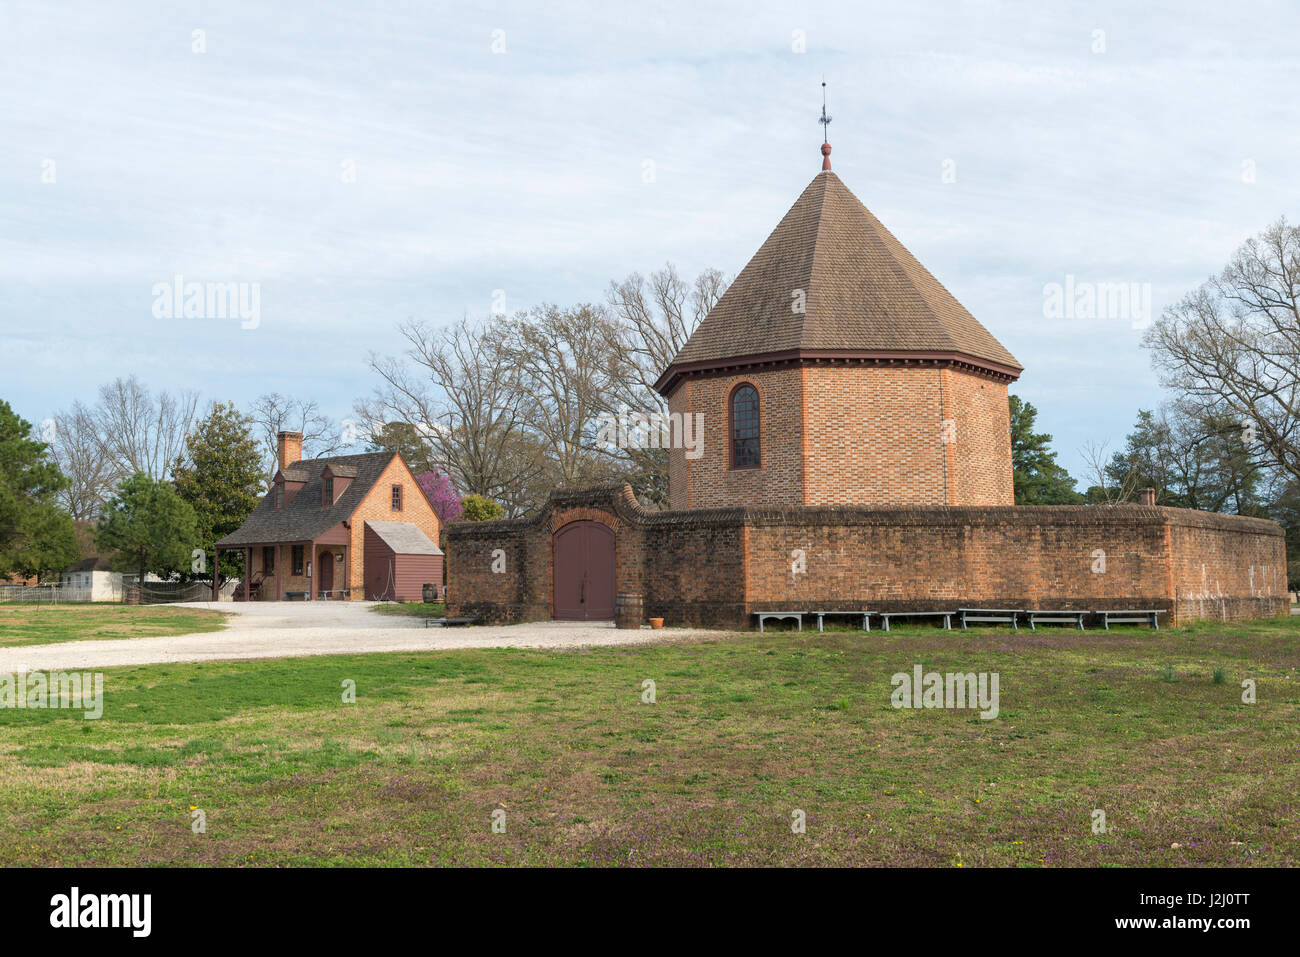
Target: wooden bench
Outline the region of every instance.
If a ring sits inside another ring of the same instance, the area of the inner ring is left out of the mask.
[[[348,593],[348,589],[321,589],[317,596],[322,600],[339,600]],[[336,599],[332,596],[340,596]]]
[[[1027,612],[1023,609],[994,609],[972,608],[958,608],[961,619],[961,627],[965,631],[968,622],[995,623],[1010,623],[1014,631],[1018,629],[1017,616]]]
[[[1103,628],[1109,630],[1110,623],[1126,623],[1149,624],[1153,630],[1158,630],[1158,615],[1167,614],[1167,610],[1099,610],[1094,613],[1101,617]]]
[[[285,591],[285,601],[300,600],[306,600],[307,595],[307,591]]]
[[[1025,612],[1028,617],[1028,623],[1031,630],[1035,630],[1035,623],[1074,623],[1078,630],[1085,630],[1082,618],[1090,612],[1083,610],[1054,610],[1032,609]]]
[[[428,618],[424,619],[424,627],[436,626],[445,627],[470,625],[475,623],[480,619],[476,616],[472,617],[454,617]]]
[[[951,618],[955,612],[947,611],[906,611],[902,612],[890,612],[878,613],[883,621],[883,630],[890,631],[890,617],[942,617],[944,621],[944,628],[951,631]]]

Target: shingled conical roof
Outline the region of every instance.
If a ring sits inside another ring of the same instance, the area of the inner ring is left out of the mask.
[[[1014,379],[1023,367],[879,221],[829,169],[817,175],[688,340],[659,381],[666,389],[680,372],[744,357],[764,355],[903,354],[974,360]],[[804,313],[793,310],[794,290],[802,290],[806,298]]]

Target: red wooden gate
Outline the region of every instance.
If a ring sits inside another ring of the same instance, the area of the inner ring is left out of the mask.
[[[553,538],[554,600],[554,618],[558,620],[607,620],[614,618],[615,578],[615,541],[613,533],[603,524],[592,521],[579,521],[565,525]]]

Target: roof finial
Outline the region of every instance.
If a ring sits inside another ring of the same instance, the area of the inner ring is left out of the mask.
[[[821,151],[823,157],[822,168],[823,171],[831,171],[830,159],[831,147],[828,141],[828,126],[832,119],[826,112],[826,85],[824,77],[822,82],[823,92],[823,105],[822,114],[819,121],[823,126],[824,130],[824,140]]]

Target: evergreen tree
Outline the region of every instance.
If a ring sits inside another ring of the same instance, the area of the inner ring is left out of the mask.
[[[1015,505],[1030,505],[1079,504],[1084,498],[1074,489],[1075,481],[1056,460],[1056,453],[1050,448],[1051,434],[1033,432],[1038,410],[1018,396],[1012,394],[1009,398],[1011,429],[1012,457]]]
[[[100,547],[116,552],[116,567],[137,571],[141,585],[147,572],[166,578],[178,571],[190,569],[193,551],[199,546],[196,515],[190,505],[179,497],[169,483],[155,480],[145,473],[138,472],[119,482],[115,496],[105,505],[97,528],[96,539]]]
[[[1158,505],[1220,512],[1251,513],[1264,506],[1259,495],[1263,472],[1240,420],[1219,410],[1203,410],[1176,401],[1156,412],[1140,410],[1133,432],[1127,435],[1125,448],[1114,455],[1105,472],[1117,487],[1132,489],[1154,488]]]
[[[1284,527],[1288,572],[1287,577],[1287,586],[1289,590],[1300,591],[1300,483],[1293,480],[1285,484],[1276,500],[1268,510],[1266,517],[1272,518]]]
[[[433,470],[430,454],[430,444],[415,426],[410,423],[393,421],[387,424],[372,434],[367,451],[390,451],[400,453],[410,469],[415,474]]]
[[[6,401],[0,400],[0,578],[15,573],[25,576],[61,572],[79,556],[71,518],[56,502],[66,483],[46,444],[33,437],[31,425],[15,413]]]
[[[238,529],[265,494],[261,449],[253,430],[253,420],[237,411],[233,404],[214,403],[208,416],[198,424],[187,440],[189,466],[183,467],[178,460],[174,473],[174,484],[177,495],[192,508],[195,515],[198,540],[195,546],[210,552],[217,540]]]

